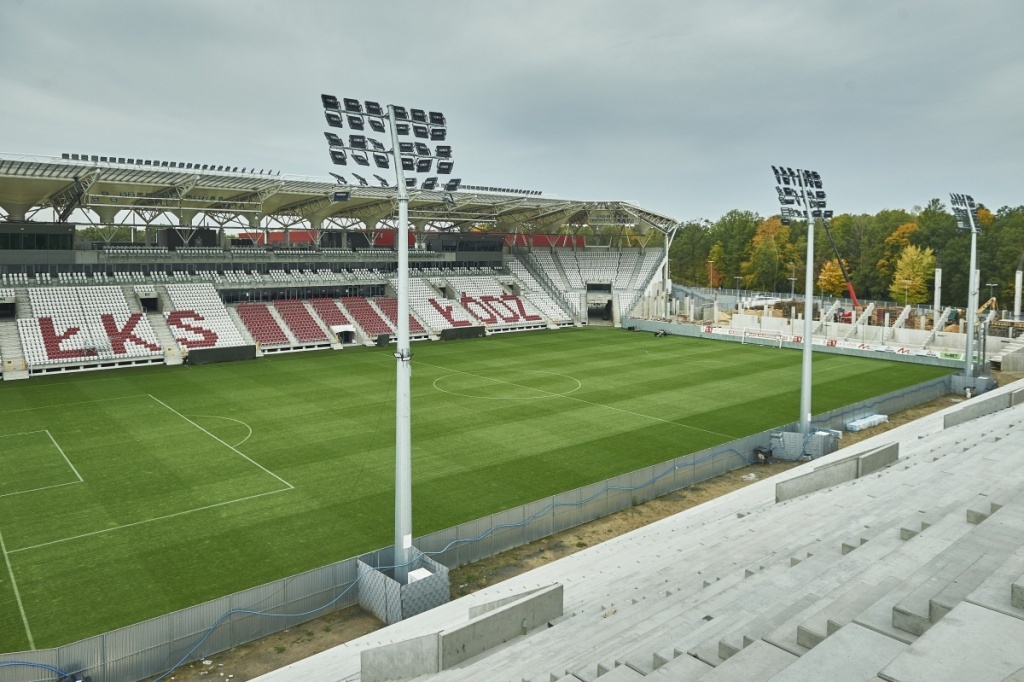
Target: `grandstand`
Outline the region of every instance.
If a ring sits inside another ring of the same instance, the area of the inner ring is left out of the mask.
[[[1024,387],[1018,381],[971,403],[956,405],[818,460],[811,471],[799,467],[475,593],[259,678],[260,682],[406,679],[448,681],[578,682],[638,680],[852,681],[1017,680],[1024,668],[1024,502],[1024,452],[1013,444],[1024,412]]]
[[[321,262],[299,267],[233,260],[202,270],[179,263],[178,259],[224,253],[215,249],[202,249],[177,256],[177,251],[128,249],[173,264],[125,263],[123,269],[59,272],[55,278],[47,274],[4,273],[19,334],[3,343],[5,380],[37,374],[167,362],[175,365],[191,349],[257,346],[258,354],[341,346],[329,329],[330,322],[315,318],[312,300],[333,299],[347,325],[353,325],[356,333],[347,343],[370,344],[381,334],[395,336],[397,280],[384,264],[337,262],[333,252],[319,255]],[[479,325],[489,333],[536,330],[589,323],[584,303],[585,289],[558,289],[554,282],[566,282],[551,252],[506,253],[487,264],[438,263],[414,269],[410,287],[411,326],[414,340],[435,339],[447,328]],[[646,254],[631,250],[611,258],[607,252],[577,273],[585,286],[599,281],[611,287],[623,316],[647,290],[659,283],[653,270],[665,260],[661,248]],[[557,256],[567,263],[591,263],[582,252]]]
[[[182,361],[189,349],[256,347],[256,355],[374,342],[378,334],[394,335],[397,315],[393,215],[394,188],[349,186],[350,201],[333,202],[336,182],[215,167],[74,154],[55,157],[0,156],[0,232],[7,248],[0,250],[0,285],[13,291],[9,325],[0,309],[0,345],[4,379],[21,379],[35,374]],[[568,202],[538,193],[504,195],[502,190],[458,191],[458,207],[428,218],[440,203],[441,192],[413,192],[412,207],[427,218],[410,254],[412,326],[416,340],[437,339],[445,329],[480,326],[487,333],[551,329],[606,320],[592,315],[596,305],[613,307],[616,324],[645,296],[665,307],[666,247],[612,249],[606,244],[589,247],[582,237],[527,234],[526,229],[537,216],[558,216],[563,225],[604,224],[663,235],[667,247],[679,225],[675,220],[624,202]],[[75,241],[72,222],[77,217],[92,224],[143,227],[144,242]],[[354,331],[339,339],[314,315],[313,300],[331,298]],[[460,230],[489,220],[502,232],[478,234]],[[72,312],[87,300],[94,303],[84,318]],[[24,220],[50,212],[53,223]],[[145,297],[131,286],[149,286]]]

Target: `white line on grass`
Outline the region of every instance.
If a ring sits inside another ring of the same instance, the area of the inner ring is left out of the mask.
[[[56,484],[33,489],[18,491],[8,493],[0,494],[0,498],[36,492],[53,489],[61,487],[83,483],[85,481],[79,480],[60,484]]]
[[[571,395],[554,393],[533,387],[520,385],[513,382],[497,379],[421,361],[417,363],[444,370],[467,375],[496,382],[549,394],[554,397],[560,397],[597,407],[604,408],[632,415],[707,433],[735,440],[735,436],[705,429],[669,420],[608,405],[585,400]]]
[[[281,482],[289,489],[294,489],[293,485],[285,480],[281,477],[255,461],[237,449],[236,447],[229,444],[202,427],[192,420],[185,416],[151,394],[147,394],[150,398],[178,416],[191,424],[201,431],[230,449],[238,455]]]
[[[67,407],[101,402],[122,400],[139,398],[148,396],[146,394],[134,395],[110,398],[92,400],[52,405],[43,405],[39,406],[12,410],[0,411],[0,414],[6,414],[29,411],[44,409],[57,409]]]
[[[242,420],[224,416],[210,415],[192,415],[193,417],[204,418],[210,418],[227,420],[235,422],[244,426],[248,429],[248,433],[246,437],[234,445],[234,447],[238,447],[245,443],[252,435],[253,431],[252,427]]]
[[[19,432],[7,434],[0,434],[0,438],[13,437],[18,436],[31,435],[45,432],[45,430],[35,430],[37,431],[25,432]]]
[[[24,432],[0,435],[0,438],[10,437],[24,435],[31,435],[39,433],[46,433],[49,438],[68,464],[77,477],[77,481],[70,482],[45,486],[39,488],[0,494],[0,498],[52,489],[84,482],[81,476],[49,431],[44,429],[30,432]]]
[[[35,645],[33,636],[31,632],[19,590],[15,578],[7,549],[3,539],[2,533],[0,533],[0,552],[2,552],[20,613],[31,650],[35,650]]]
[[[63,450],[51,434],[49,430],[44,430],[44,431],[67,463],[78,479],[79,482],[84,482],[82,477],[76,468],[71,462]]]
[[[10,550],[5,553],[9,554],[15,554],[75,540],[98,535],[114,531],[168,519],[250,500],[269,495],[285,492],[293,488],[286,488],[257,494],[233,500],[213,504],[158,517],[138,521],[113,527],[90,532],[70,537]]]

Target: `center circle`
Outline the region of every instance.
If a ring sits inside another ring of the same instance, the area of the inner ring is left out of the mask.
[[[432,382],[435,389],[447,394],[476,399],[495,400],[533,400],[567,396],[582,387],[581,382],[573,377],[558,373],[539,370],[517,369],[498,369],[467,372],[456,372],[439,377]]]

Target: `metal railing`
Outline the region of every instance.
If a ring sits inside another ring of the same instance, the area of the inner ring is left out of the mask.
[[[545,289],[547,293],[563,307],[571,317],[580,318],[577,312],[579,306],[572,306],[564,291],[555,285],[543,268],[533,257],[529,250],[514,243],[511,247],[512,254]]]

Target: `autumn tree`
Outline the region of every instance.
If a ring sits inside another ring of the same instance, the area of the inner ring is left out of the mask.
[[[719,287],[724,277],[722,270],[724,259],[725,251],[721,242],[716,242],[711,249],[706,262],[708,287]]]
[[[782,224],[780,218],[772,217],[759,222],[751,243],[749,259],[742,263],[741,271],[745,284],[750,288],[758,288],[776,291],[789,273],[788,265],[800,261],[798,248],[790,241],[790,227]]]
[[[818,289],[826,293],[837,296],[844,296],[847,292],[846,281],[838,260],[833,258],[824,263],[818,275],[817,284]],[[844,259],[841,264],[846,268],[847,264]]]
[[[897,261],[907,246],[911,245],[911,235],[918,230],[918,224],[909,222],[900,225],[883,240],[883,255],[876,264],[879,274],[886,281],[891,281]]]
[[[908,245],[901,252],[896,262],[893,278],[889,288],[890,297],[895,301],[905,300],[906,303],[922,303],[928,300],[929,293],[927,284],[935,266],[935,255],[931,248],[922,249],[913,245]]]

